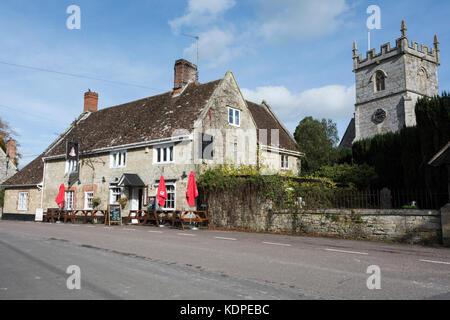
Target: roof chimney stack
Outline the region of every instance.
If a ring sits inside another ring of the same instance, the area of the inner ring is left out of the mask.
[[[85,93],[84,98],[84,111],[82,112],[94,112],[98,111],[98,93],[94,92],[92,92],[89,88],[89,91]]]
[[[198,80],[197,66],[188,61],[183,59],[180,59],[175,62],[175,66],[174,68],[175,72],[174,79],[174,93],[177,93],[185,86],[190,82],[197,82]]]
[[[6,152],[7,156],[9,156],[10,161],[14,161],[16,157],[16,147],[17,143],[16,140],[12,139],[11,139],[7,141],[6,146]]]

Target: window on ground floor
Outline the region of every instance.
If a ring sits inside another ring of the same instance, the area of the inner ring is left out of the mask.
[[[175,207],[176,191],[175,184],[169,183],[166,182],[166,188],[167,196],[164,207],[159,209],[168,210],[175,210],[176,206]],[[159,183],[154,187],[158,188],[159,184]]]
[[[84,203],[85,210],[91,210],[93,209],[93,205],[92,201],[94,197],[94,192],[92,191],[89,191],[85,192],[85,205]]]
[[[18,206],[18,210],[21,211],[27,211],[28,209],[28,201],[29,193],[27,192],[21,192],[19,193]]]
[[[74,210],[74,191],[65,191],[65,198],[64,209],[67,210]]]
[[[286,155],[281,155],[281,168],[284,169],[289,169],[289,157]]]

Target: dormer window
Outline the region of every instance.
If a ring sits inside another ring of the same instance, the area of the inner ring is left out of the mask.
[[[377,71],[375,75],[375,88],[376,92],[382,91],[385,90],[385,81],[386,77],[383,71]]]

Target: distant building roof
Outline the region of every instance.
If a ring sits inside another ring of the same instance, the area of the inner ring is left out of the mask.
[[[279,148],[297,152],[299,151],[295,141],[286,130],[279,121],[264,104],[258,104],[248,101],[246,101],[250,111],[258,129],[263,129],[267,129],[267,145],[271,145],[271,129],[279,129]],[[258,131],[258,142],[259,140],[259,130]]]
[[[356,136],[355,129],[355,120],[356,119],[352,118],[341,141],[339,145],[339,148],[352,148],[353,141],[354,141]]]

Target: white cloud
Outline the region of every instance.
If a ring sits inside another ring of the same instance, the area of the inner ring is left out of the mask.
[[[168,21],[173,31],[177,33],[181,27],[187,25],[189,26],[206,24],[214,20],[221,14],[225,12],[231,8],[236,4],[235,0],[189,0],[186,14],[183,16],[170,21]]]
[[[254,90],[244,89],[241,90],[244,96],[247,100],[259,103],[264,99],[273,108],[278,117],[290,127],[297,125],[304,117],[309,116],[320,119],[323,118],[329,118],[335,120],[342,119],[347,120],[351,118],[354,112],[355,94],[355,86],[347,87],[340,85],[330,85],[322,87],[310,89],[299,93],[293,93],[283,86],[277,86],[259,87]]]
[[[235,38],[232,32],[220,30],[216,28],[213,29],[200,34],[199,47],[200,55],[199,60],[200,60],[199,64],[205,63],[209,67],[215,67],[222,64],[239,55],[243,52],[243,47],[235,45]],[[196,53],[196,45],[195,43],[184,50],[184,55],[191,61],[195,61]]]
[[[269,41],[277,42],[299,40],[316,37],[328,34],[336,30],[342,24],[341,15],[346,12],[349,8],[345,0],[322,0],[318,1],[302,0],[263,0],[259,9],[259,35]]]

